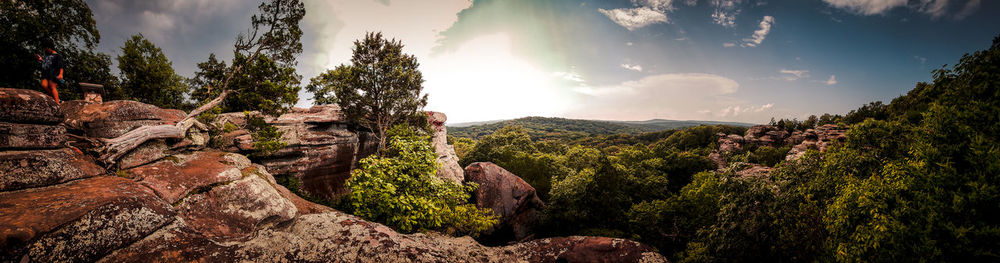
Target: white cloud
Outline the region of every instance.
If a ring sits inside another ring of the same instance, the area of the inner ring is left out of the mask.
[[[755,47],[761,44],[769,33],[774,22],[774,16],[764,16],[759,24],[759,29],[755,31],[751,37],[743,39],[744,43],[742,45],[745,47]]]
[[[760,113],[769,110],[773,108],[773,103],[763,104],[765,105],[755,106],[739,106],[741,105],[734,106],[730,106],[720,110],[717,116],[722,117],[736,117],[742,114],[751,113]]]
[[[786,74],[781,77],[786,80],[791,81],[797,80],[803,78],[808,78],[809,76],[809,71],[807,70],[793,70],[783,69],[779,71],[779,73],[784,74]]]
[[[723,43],[723,47],[727,47],[727,48],[731,47],[735,47],[737,45],[734,43],[726,42],[728,43]]]
[[[837,84],[837,79],[836,81],[835,75],[831,75],[829,79],[824,83],[828,85],[833,85]]]
[[[740,12],[739,6],[742,0],[713,0],[709,3],[716,8],[715,9],[712,14],[712,18],[714,23],[718,24],[724,27],[735,27],[735,21],[736,17]]]
[[[859,14],[867,15],[880,14],[897,7],[904,6],[907,4],[907,0],[822,0],[833,7],[844,9]]]
[[[981,0],[971,0],[966,3],[966,5],[955,15],[955,19],[957,19],[961,20],[975,12],[979,7],[981,3]]]
[[[928,14],[933,18],[938,18],[944,16],[946,13],[946,7],[948,4],[948,0],[921,0],[920,6],[918,10],[921,12]]]
[[[626,45],[629,46],[633,46],[633,42],[627,42]]]
[[[712,16],[714,23],[721,25],[724,27],[735,27],[735,13],[727,13],[720,10],[717,10],[713,12]]]
[[[635,71],[640,72],[644,69],[639,65],[623,64],[622,65],[621,63],[621,67],[625,69]]]
[[[584,82],[582,76],[575,72],[553,72],[551,75],[568,81],[580,83],[580,82]]]
[[[658,11],[648,7],[638,7],[634,8],[602,9],[597,9],[603,14],[617,24],[622,26],[631,31],[646,26],[657,23],[667,23],[668,19],[664,11]]]

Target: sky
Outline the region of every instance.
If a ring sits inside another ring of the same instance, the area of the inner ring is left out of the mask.
[[[843,114],[873,100],[887,101],[906,93],[918,82],[931,81],[931,71],[957,62],[963,54],[985,49],[1000,32],[1000,1],[982,0],[642,0],[600,1],[578,0],[303,0],[307,13],[302,22],[304,51],[298,57],[297,71],[305,87],[311,78],[340,64],[349,63],[353,41],[374,30],[403,42],[405,52],[417,56],[429,101],[426,109],[447,113],[450,123],[494,120],[533,116],[610,120],[640,120],[657,119],[733,121],[763,123],[773,117],[803,119],[812,114]],[[140,32],[162,49],[180,75],[192,78],[198,62],[205,61],[211,52],[231,60],[234,37],[249,28],[249,19],[259,2],[244,0],[86,0],[92,9],[102,37],[97,50],[116,56],[127,37]],[[303,89],[297,107],[310,107],[312,95]]]

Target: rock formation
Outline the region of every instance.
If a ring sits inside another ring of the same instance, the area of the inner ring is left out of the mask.
[[[341,261],[354,262],[666,262],[665,258],[649,246],[623,239],[599,237],[565,237],[541,239],[502,247],[485,247],[468,237],[448,237],[436,233],[400,234],[387,227],[304,200],[276,182],[266,166],[255,164],[243,155],[196,146],[187,138],[164,142],[167,156],[148,160],[131,168],[113,167],[107,172],[91,158],[70,147],[44,149],[8,147],[0,149],[0,262],[319,262]],[[83,105],[87,107],[99,107],[117,112],[108,116],[126,116],[125,112],[138,113],[129,118],[74,116],[75,124],[57,124],[62,118],[57,107],[46,106],[52,99],[25,91],[0,90],[0,102],[21,100],[21,107],[0,107],[1,122],[53,126],[68,125],[81,134],[106,135],[137,121],[170,121],[163,116],[153,117],[144,114],[165,111],[127,102],[113,102]],[[528,190],[500,187],[501,191],[511,191],[510,197],[523,199]],[[303,121],[308,130],[327,122],[323,120]],[[20,109],[47,109],[29,113]],[[112,123],[120,124],[94,125],[88,123]]]
[[[843,142],[846,138],[846,132],[847,128],[832,124],[827,124],[815,128],[789,133],[770,125],[759,125],[749,128],[745,135],[719,133],[717,143],[719,148],[711,153],[709,157],[717,164],[719,170],[730,168],[723,156],[742,150],[747,145],[779,147],[792,146],[784,159],[788,161],[795,160],[803,156],[809,150],[825,151],[832,143]],[[742,176],[757,176],[769,174],[772,168],[756,164],[741,165],[736,174]]]
[[[480,208],[490,208],[499,218],[499,223],[481,236],[480,241],[492,244],[500,244],[525,240],[531,238],[537,217],[544,205],[537,195],[535,189],[519,177],[509,172],[501,167],[489,162],[478,162],[468,165],[465,170],[466,182],[477,183],[479,187],[473,192],[473,203]]]
[[[438,170],[436,175],[441,179],[451,181],[457,184],[461,184],[465,180],[464,171],[459,164],[459,159],[455,151],[454,146],[447,144],[447,129],[445,125],[447,118],[445,114],[438,112],[427,112],[428,116],[428,120],[434,130],[432,137],[432,144],[438,156],[436,160],[439,165]]]
[[[842,127],[832,124],[827,124],[814,128],[816,129],[809,129],[802,133],[799,138],[796,138],[793,142],[797,141],[788,153],[785,160],[795,160],[803,156],[810,149],[822,152],[826,150],[831,144],[845,141],[847,128]]]

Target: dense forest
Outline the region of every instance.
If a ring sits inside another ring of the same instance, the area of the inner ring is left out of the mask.
[[[733,163],[719,170],[708,156],[717,146],[718,133],[743,135],[747,128],[735,126],[704,126],[650,133],[635,133],[621,126],[607,123],[600,128],[577,124],[560,128],[560,121],[508,123],[456,129],[452,139],[463,165],[481,161],[493,162],[518,175],[536,188],[547,205],[538,232],[545,236],[594,235],[632,238],[654,246],[674,260],[684,262],[865,261],[1000,261],[1000,90],[1000,36],[988,49],[963,56],[954,67],[935,70],[931,83],[918,83],[914,89],[886,104],[875,101],[845,115],[812,116],[804,121],[779,119],[770,123],[782,130],[806,130],[826,123],[849,127],[845,140],[821,152],[812,149],[796,161],[784,161],[788,147],[755,147],[725,157]],[[735,172],[748,161],[775,167],[767,176],[738,176]],[[494,131],[482,137],[482,131]]]
[[[572,119],[548,117],[525,117],[516,119],[490,122],[474,125],[467,125],[449,126],[449,134],[455,137],[460,137],[477,139],[495,132],[505,127],[514,125],[523,127],[534,140],[564,139],[583,139],[595,135],[605,135],[634,134],[654,132],[706,125],[752,126],[753,124],[733,122],[699,121],[683,121],[658,119],[643,121],[609,121]]]

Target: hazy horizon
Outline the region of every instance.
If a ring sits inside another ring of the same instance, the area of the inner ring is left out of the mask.
[[[304,85],[318,73],[348,61],[352,42],[368,31],[379,31],[404,43],[404,51],[417,56],[430,100],[426,109],[447,113],[450,123],[474,122],[536,116],[602,120],[695,120],[764,123],[772,117],[803,119],[810,114],[844,113],[870,101],[887,101],[912,89],[917,82],[931,80],[931,70],[957,63],[961,55],[988,47],[1000,28],[987,26],[1000,24],[998,1],[960,0],[862,0],[762,1],[758,0],[510,1],[435,0],[431,1],[369,0],[360,1],[304,1],[307,13],[302,25],[304,50],[296,67]],[[232,58],[232,40],[249,25],[249,14],[256,9],[257,1],[216,0],[143,1],[88,0],[102,35],[99,50],[115,56],[124,39],[139,32],[162,48],[180,75],[192,77],[196,64],[214,53],[225,59]],[[312,95],[302,90],[298,107],[309,107]]]

